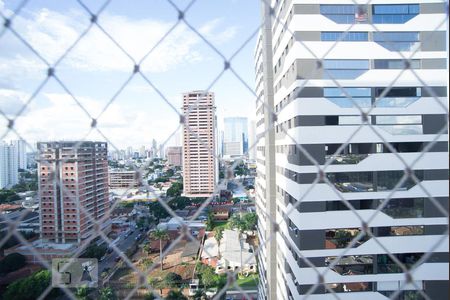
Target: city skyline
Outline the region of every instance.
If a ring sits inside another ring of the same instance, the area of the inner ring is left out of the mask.
[[[194,89],[206,89],[223,68],[223,60],[191,30],[181,23],[173,32],[173,37],[167,40],[140,66],[148,78],[167,99],[163,99],[139,76],[134,77],[103,114],[101,112],[115,92],[110,86],[119,87],[133,71],[133,63],[122,53],[113,49],[114,43],[97,29],[93,29],[78,46],[73,49],[54,71],[63,81],[67,81],[67,87],[92,116],[97,118],[98,128],[110,139],[111,149],[120,149],[132,145],[140,145],[147,139],[156,138],[159,144],[165,141],[177,128],[179,117],[175,111],[181,112],[182,103],[180,99],[184,91]],[[91,120],[57,82],[51,79],[15,122],[15,129],[30,144],[45,140],[104,140],[95,130],[89,133]],[[26,37],[41,36],[39,40],[34,40],[30,43],[50,62],[54,62],[89,23],[89,19],[81,7],[71,3],[50,1],[43,4],[29,3],[21,16],[15,17],[14,28]],[[162,2],[154,2],[146,14],[118,2],[113,2],[99,19],[99,23],[138,61],[168,29],[177,16],[176,10]],[[212,3],[197,1],[195,8],[186,13],[186,18],[204,35],[228,57],[238,49],[232,45],[240,44],[257,29],[258,17],[248,13],[257,9],[258,2],[254,0],[243,3],[229,0]],[[5,114],[12,119],[46,75],[46,66],[13,36],[6,34],[2,39],[2,51],[0,55],[0,104]],[[226,74],[209,89],[216,93],[219,121],[224,117],[237,115],[230,107],[239,105],[241,116],[252,115],[255,98],[233,75]],[[232,66],[252,88],[252,66],[253,44],[251,40],[232,61]],[[14,1],[0,2],[0,8],[10,13],[19,2]],[[209,10],[216,7],[206,18],[198,11]],[[196,78],[188,75],[193,67],[198,71]],[[18,139],[14,133],[9,132],[5,139]],[[188,1],[176,1],[183,9]],[[151,4],[141,1],[143,10]],[[99,8],[94,4],[89,4],[92,9]],[[99,54],[95,49],[103,49]],[[233,91],[227,88],[234,85]],[[154,28],[150,33],[148,27]]]
[[[0,0],[0,128],[0,298],[7,300],[53,298],[197,300],[201,299],[316,300],[435,300],[448,299],[449,180],[448,129],[448,1],[440,0],[187,0],[38,1]],[[77,264],[62,269],[58,259],[74,258]]]

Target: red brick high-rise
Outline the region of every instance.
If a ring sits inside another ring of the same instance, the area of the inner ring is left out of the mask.
[[[94,220],[98,220],[104,216],[109,208],[108,172],[107,151],[107,143],[103,142],[81,141],[61,141],[57,142],[39,142],[37,146],[39,154],[38,169],[40,205],[40,221],[41,237],[44,241],[60,243],[80,243],[91,235],[94,229]],[[101,223],[101,228],[106,230],[110,225],[109,219]],[[86,214],[91,214],[91,220]]]

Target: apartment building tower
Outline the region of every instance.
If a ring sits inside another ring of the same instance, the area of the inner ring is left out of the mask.
[[[139,177],[137,172],[136,171],[114,170],[109,170],[109,187],[112,189],[124,189],[135,188],[139,186]]]
[[[41,240],[56,243],[70,243],[79,244],[93,233],[95,221],[105,216],[109,207],[108,171],[107,152],[107,143],[103,142],[83,141],[52,141],[50,142],[37,142],[38,154],[38,173],[39,187]],[[111,225],[109,219],[101,222],[101,230],[108,231]]]
[[[213,195],[217,181],[216,138],[217,122],[215,114],[214,95],[212,92],[204,91],[194,91],[183,94],[183,110],[184,116],[183,139],[183,183],[185,196],[192,197],[209,197]]]
[[[259,217],[258,232],[263,247],[259,253],[259,299],[337,299],[387,299],[397,293],[396,299],[426,299],[422,293],[433,299],[448,299],[448,98],[447,5],[445,1],[401,0],[354,1],[350,0],[313,0],[305,1],[271,0],[269,6],[262,2],[262,14],[265,20],[255,49],[256,93],[265,102],[256,104],[257,163],[256,204]],[[272,227],[272,221],[280,222],[280,227]]]
[[[181,167],[182,165],[182,159],[183,155],[182,151],[182,147],[176,146],[169,146],[171,147],[167,147],[166,153],[166,157],[169,164],[170,165],[178,167]]]
[[[15,143],[11,143],[9,144],[4,141],[0,143],[0,189],[6,188],[10,188],[18,183],[19,179],[18,173],[19,163],[17,149]]]
[[[247,153],[248,147],[248,124],[247,118],[243,117],[228,117],[224,119],[223,146],[223,156],[231,157],[235,157],[242,156]]]

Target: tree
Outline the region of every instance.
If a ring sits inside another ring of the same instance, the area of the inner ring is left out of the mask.
[[[50,271],[46,270],[41,270],[25,278],[16,281],[10,284],[3,295],[3,300],[31,300],[38,299],[39,297],[46,289],[51,283],[51,275]],[[55,296],[60,293],[58,289],[54,289],[48,296]]]
[[[162,242],[163,240],[167,240],[169,237],[166,230],[157,229],[151,233],[151,237],[156,240],[160,239],[159,240],[160,244],[159,250],[160,248],[160,269],[163,270],[163,259]]]
[[[117,296],[114,291],[111,287],[105,287],[99,291],[100,295],[99,300],[116,300],[117,298]]]
[[[20,200],[20,198],[13,190],[1,189],[0,192],[0,203],[9,203],[18,200]]]
[[[243,226],[243,222],[240,216],[241,215],[235,214],[233,215],[232,215],[228,222],[227,226],[231,229],[237,229],[240,231],[242,231]]]
[[[89,296],[89,290],[87,286],[85,285],[82,286],[77,288],[75,292],[75,295],[78,300],[90,300],[91,298]]]
[[[5,274],[19,269],[26,265],[26,257],[19,253],[12,253],[7,255],[4,259],[0,261],[0,274]]]
[[[142,218],[139,218],[136,222],[136,226],[138,226],[138,228],[142,228],[145,227],[146,221],[146,219],[141,217]]]
[[[143,245],[142,249],[146,254],[150,254],[151,252],[151,247],[150,243],[147,243]]]
[[[206,267],[208,268],[204,268],[202,273],[201,274],[201,280],[206,289],[207,288],[214,286],[217,281],[217,274],[215,274],[215,271],[210,267]]]
[[[174,170],[172,169],[168,169],[165,174],[167,177],[172,177],[174,174]]]
[[[184,209],[186,206],[191,205],[191,203],[190,198],[182,196],[177,196],[168,202],[169,206],[170,207],[174,210],[180,209]]]
[[[215,227],[214,230],[214,236],[215,238],[218,242],[219,243],[223,236],[223,232],[224,228],[222,227]]]
[[[169,287],[174,287],[180,285],[182,278],[179,274],[172,272],[170,272],[166,274],[164,278],[164,283]]]
[[[197,289],[193,297],[194,299],[195,300],[202,300],[207,299],[207,296],[204,290],[202,289]]]
[[[141,261],[142,266],[144,267],[144,271],[146,271],[153,263],[152,259],[148,258],[143,258]]]
[[[166,297],[165,300],[188,300],[188,298],[187,298],[183,295],[181,291],[177,290],[171,290]]]
[[[152,213],[155,218],[159,219],[167,217],[169,215],[165,208],[157,201],[155,202],[153,202],[149,203],[149,209]]]
[[[215,223],[214,216],[212,212],[213,211],[209,211],[207,216],[206,225],[206,230],[210,231],[213,230]]]
[[[153,300],[157,299],[155,295],[154,296],[153,292],[149,292],[144,298],[144,300]]]
[[[210,266],[199,263],[196,266],[196,272],[198,275],[201,282],[204,286],[205,288],[216,287],[220,289],[225,286],[227,279],[226,274],[219,275],[215,273],[215,269]]]
[[[79,257],[84,258],[95,258],[99,259],[105,255],[107,250],[107,246],[105,244],[99,245],[98,245],[94,243],[94,244],[89,245],[85,250],[84,253]]]
[[[228,223],[228,226],[232,229],[237,229],[242,232],[242,231],[253,230],[256,228],[257,221],[257,217],[256,213],[247,213],[241,217],[239,214],[234,214],[230,219]]]
[[[248,213],[246,214],[242,217],[244,230],[255,230],[256,228],[257,221],[257,217],[256,213],[251,212],[253,213]]]
[[[181,195],[183,191],[183,184],[180,182],[174,182],[167,191],[166,195],[170,197],[176,197]]]

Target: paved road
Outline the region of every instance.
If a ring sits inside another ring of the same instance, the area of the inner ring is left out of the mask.
[[[125,232],[124,232],[119,235],[119,239],[117,243],[116,244],[117,248],[123,253],[127,252],[125,251],[130,248],[136,241],[135,239],[137,235],[141,233],[138,229],[133,229],[134,231],[130,236],[126,237],[125,236]],[[116,261],[117,257],[120,257],[118,253],[116,253],[114,249],[110,254],[106,254],[106,255],[103,261],[99,262],[99,271],[100,275],[106,268],[108,268],[112,269],[115,264],[117,263]]]

